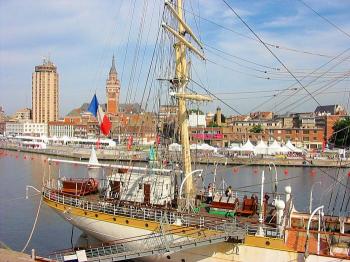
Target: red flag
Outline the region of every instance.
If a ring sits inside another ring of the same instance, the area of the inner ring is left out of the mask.
[[[157,135],[156,140],[156,144],[159,145],[160,143],[160,137],[161,136]]]

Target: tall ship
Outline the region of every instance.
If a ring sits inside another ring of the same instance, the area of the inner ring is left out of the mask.
[[[165,6],[168,16],[172,18],[172,23],[162,23],[162,29],[174,43],[174,71],[172,78],[166,80],[170,85],[170,93],[177,106],[179,139],[181,143],[181,160],[179,164],[166,168],[150,156],[150,163],[146,168],[134,164],[126,165],[99,163],[93,150],[90,162],[50,159],[50,165],[62,162],[67,164],[87,166],[89,178],[65,178],[63,174],[56,178],[51,172],[42,189],[42,200],[65,220],[105,244],[63,251],[54,254],[53,258],[64,261],[77,259],[81,261],[121,261],[127,259],[136,259],[142,261],[264,261],[349,261],[350,217],[342,217],[324,214],[322,205],[309,213],[298,212],[294,207],[291,187],[285,187],[283,192],[277,192],[277,180],[273,192],[266,192],[264,174],[259,178],[260,192],[239,192],[219,187],[215,182],[203,187],[199,183],[205,172],[202,168],[193,170],[191,158],[188,127],[188,116],[186,106],[188,102],[208,102],[212,100],[211,96],[188,92],[187,86],[190,79],[190,64],[187,59],[189,52],[205,60],[202,50],[202,44],[185,21],[182,0],[177,0],[176,3],[166,1]],[[91,112],[101,119],[102,131],[107,135],[110,124],[98,107],[95,97],[90,105]]]

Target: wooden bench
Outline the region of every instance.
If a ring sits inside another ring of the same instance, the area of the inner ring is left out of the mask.
[[[257,203],[255,199],[244,199],[243,201],[242,208],[241,210],[237,210],[237,214],[240,215],[249,216],[254,215],[257,209]]]
[[[231,210],[235,210],[239,203],[238,201],[239,200],[234,197],[226,197],[224,196],[220,197],[215,196],[213,202],[210,204],[210,208],[227,209]]]

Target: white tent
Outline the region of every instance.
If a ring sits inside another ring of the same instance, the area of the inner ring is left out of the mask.
[[[264,141],[262,140],[260,140],[254,150],[254,154],[267,154],[268,152],[268,147]]]
[[[170,144],[168,148],[169,148],[169,151],[173,151],[180,152],[182,148],[183,147],[179,144],[177,143],[173,143],[171,144]]]
[[[286,147],[292,152],[298,153],[302,153],[303,151],[303,150],[296,147],[292,144],[290,140],[289,139],[285,146]]]
[[[248,139],[246,143],[241,147],[241,151],[254,151],[254,147],[255,148],[253,144],[251,143],[249,139]]]
[[[231,145],[228,149],[228,151],[241,151],[241,147],[240,147],[236,145]]]
[[[292,151],[285,145],[284,144],[281,148],[281,153],[283,154],[287,154]]]
[[[282,149],[279,143],[275,140],[274,141],[268,148],[268,154],[273,155],[273,154],[277,154],[282,152]]]
[[[209,145],[205,143],[201,144],[192,144],[190,145],[190,149],[195,150],[205,150],[214,151],[218,150],[216,148]]]
[[[200,150],[201,149],[201,145],[199,144],[191,144],[190,147],[191,150]]]
[[[216,148],[205,143],[204,143],[200,145],[201,149],[204,150],[217,151],[217,148]]]

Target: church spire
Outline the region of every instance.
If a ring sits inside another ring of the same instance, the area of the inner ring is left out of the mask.
[[[112,64],[110,69],[110,73],[108,74],[113,74],[111,73],[116,74],[117,74],[117,72],[115,66],[115,62],[114,53],[112,59]]]

